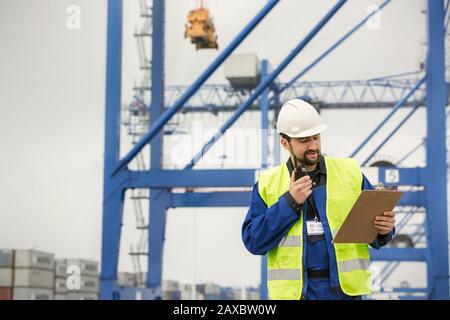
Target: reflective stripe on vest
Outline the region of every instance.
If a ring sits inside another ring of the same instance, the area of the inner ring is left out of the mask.
[[[340,261],[339,264],[339,268],[341,272],[349,272],[357,270],[361,270],[368,269],[370,266],[370,260],[368,259],[352,259],[354,260]]]
[[[303,283],[302,275],[303,265],[302,257],[303,249],[302,229],[303,223],[303,213],[299,219],[290,229],[286,235],[280,242],[277,248],[270,250],[268,254],[268,283],[269,295],[271,299],[300,299],[302,293]],[[326,213],[333,236],[342,224],[361,191],[362,179],[362,172],[354,159],[342,159],[325,157],[325,163],[327,171],[327,190]],[[342,290],[349,295],[370,294],[370,273],[368,269],[370,264],[368,246],[364,244],[333,244],[335,251],[339,280]],[[276,203],[281,196],[289,189],[290,177],[287,166],[284,164],[260,173],[258,184],[260,195],[268,207]]]
[[[301,270],[299,269],[270,269],[272,270],[268,270],[268,280],[301,280]]]
[[[278,245],[278,247],[293,247],[297,246],[297,247],[301,245],[301,236],[285,236],[280,242]]]

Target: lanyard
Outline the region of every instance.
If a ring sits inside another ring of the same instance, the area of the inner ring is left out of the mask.
[[[317,210],[313,204],[312,199],[309,197],[308,197],[306,202],[305,203],[305,215],[307,219],[307,203],[310,207],[311,205],[311,210],[313,211],[314,215],[314,221],[317,222],[318,222],[318,219]]]

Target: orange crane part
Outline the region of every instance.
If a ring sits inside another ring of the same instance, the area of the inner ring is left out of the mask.
[[[217,38],[215,34],[215,28],[209,13],[209,10],[201,6],[202,7],[190,11],[188,15],[188,25],[186,23],[185,38],[189,37],[192,43],[196,45],[196,49],[218,49]]]

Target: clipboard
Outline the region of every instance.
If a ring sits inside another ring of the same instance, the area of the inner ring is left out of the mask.
[[[375,240],[378,234],[378,230],[374,227],[373,222],[374,218],[386,211],[392,211],[403,194],[404,192],[388,190],[363,190],[347,216],[341,227],[336,234],[332,242],[335,243],[365,243],[370,244]]]

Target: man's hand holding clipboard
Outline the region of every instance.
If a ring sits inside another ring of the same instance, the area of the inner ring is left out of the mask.
[[[395,223],[395,214],[393,209],[403,194],[403,192],[388,190],[363,190],[347,217],[333,239],[333,243],[371,243],[376,239],[377,235],[385,235],[393,230]]]
[[[395,212],[391,210],[392,211],[386,211],[380,216],[376,216],[374,220],[374,226],[379,230],[377,234],[384,235],[390,233],[393,229],[395,225]]]

